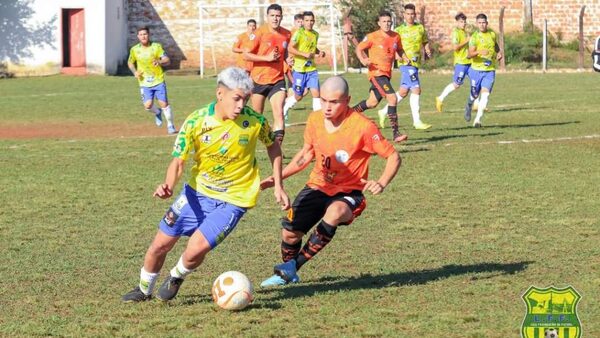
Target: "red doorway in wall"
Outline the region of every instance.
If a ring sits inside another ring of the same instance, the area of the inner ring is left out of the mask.
[[[76,9],[62,9],[62,18],[61,22],[62,26],[62,67],[61,72],[66,74],[81,75],[86,74],[85,41],[85,33],[84,10],[80,8]]]

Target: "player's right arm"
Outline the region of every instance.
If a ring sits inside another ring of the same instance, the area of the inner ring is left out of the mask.
[[[469,43],[469,38],[466,39],[462,42],[460,42],[460,39],[457,31],[453,29],[452,34],[452,40],[453,50],[457,52],[459,51],[465,46]]]
[[[364,66],[369,66],[370,62],[370,58],[366,55],[365,50],[368,50],[372,45],[372,41],[370,40],[368,34],[363,41],[358,44],[355,50],[356,54],[360,61]]]
[[[128,67],[134,76],[139,80],[141,80],[142,72],[138,72],[135,65],[137,61],[137,59],[136,59],[134,50],[133,47],[130,51],[130,54],[128,60]]]
[[[167,170],[165,179],[164,183],[160,184],[156,189],[153,196],[158,197],[162,199],[166,199],[172,196],[174,187],[177,183],[183,174],[185,162],[185,160],[176,157],[172,159]]]
[[[242,44],[242,40],[240,36],[238,36],[233,44],[232,48],[232,52],[237,53],[242,53],[245,51],[241,48]]]

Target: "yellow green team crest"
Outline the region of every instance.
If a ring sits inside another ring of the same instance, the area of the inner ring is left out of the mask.
[[[571,286],[561,289],[552,286],[547,288],[539,288],[532,286],[522,295],[527,307],[527,312],[523,321],[521,332],[522,338],[577,338],[581,337],[581,326],[576,312],[578,303],[581,298],[580,294]]]

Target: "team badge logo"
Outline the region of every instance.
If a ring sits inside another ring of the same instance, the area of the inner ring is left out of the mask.
[[[249,121],[245,120],[242,122],[242,126],[244,129],[249,127],[249,123],[250,125]]]
[[[379,141],[380,139],[379,135],[375,134],[372,136],[372,140],[375,142]]]
[[[547,288],[539,288],[532,286],[523,294],[522,298],[527,306],[527,312],[523,321],[520,335],[524,338],[561,338],[565,337],[572,338],[581,338],[581,325],[576,311],[578,302],[581,298],[580,294],[571,286],[561,289],[552,286]]]
[[[251,39],[251,41],[255,39],[256,35],[255,37],[255,34],[250,34],[249,39],[250,41]]]

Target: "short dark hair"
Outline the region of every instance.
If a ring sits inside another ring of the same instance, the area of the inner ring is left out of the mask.
[[[314,18],[315,18],[315,16],[313,12],[311,11],[306,11],[302,13],[302,18],[307,17],[305,16],[310,16]]]
[[[405,11],[407,9],[411,9],[416,11],[416,8],[414,4],[409,4],[411,3],[407,4],[404,7]]]
[[[143,30],[144,30],[148,33],[150,33],[150,30],[148,26],[142,26],[137,29],[137,33],[138,33]]]
[[[388,11],[382,10],[384,11],[379,12],[378,17],[378,19],[382,17],[387,17],[392,18],[392,16],[390,12]]]
[[[488,18],[487,17],[484,13],[481,13],[476,16],[476,20],[483,19],[487,21]]]
[[[282,7],[278,4],[270,4],[267,9],[267,13],[272,10],[279,11],[281,13],[283,13]]]
[[[257,22],[253,19],[249,19],[247,22],[247,26],[248,25],[252,23],[254,23],[256,26]]]
[[[297,13],[299,14],[295,14],[294,17],[294,21],[299,19],[303,19],[304,13]]]
[[[465,20],[467,19],[466,15],[462,12],[458,12],[460,13],[456,14],[455,19],[456,21],[461,20]]]

